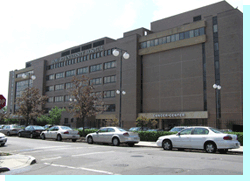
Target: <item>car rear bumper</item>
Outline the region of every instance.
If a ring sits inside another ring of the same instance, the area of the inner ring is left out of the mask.
[[[80,137],[80,135],[73,135],[61,134],[63,140],[64,139],[79,139]]]
[[[239,146],[241,146],[239,141],[227,140],[229,141],[222,141],[217,143],[217,149],[236,149],[241,147]]]
[[[128,138],[123,138],[125,139],[121,140],[121,142],[126,143],[139,143],[140,139],[139,137],[126,137]]]

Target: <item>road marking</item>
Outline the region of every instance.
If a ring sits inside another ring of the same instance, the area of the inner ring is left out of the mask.
[[[100,154],[106,153],[110,153],[115,151],[108,151],[106,152],[98,152],[88,153],[76,155],[72,155],[72,157],[84,156],[89,155],[95,154],[99,154],[102,153]]]
[[[50,160],[59,159],[63,157],[60,156],[58,157],[49,158],[41,159],[41,161]]]
[[[47,163],[43,163],[46,165],[48,165],[58,167],[68,168],[72,169],[83,170],[93,172],[101,173],[110,175],[114,175],[114,173],[106,171],[92,169],[81,167],[75,167],[64,165],[53,164]]]

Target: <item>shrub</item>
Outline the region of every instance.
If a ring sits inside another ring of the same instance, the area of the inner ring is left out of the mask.
[[[96,132],[99,130],[97,129],[85,129],[84,132],[86,134],[83,134],[83,130],[77,130],[79,131],[79,135],[82,137],[85,137],[87,134]]]

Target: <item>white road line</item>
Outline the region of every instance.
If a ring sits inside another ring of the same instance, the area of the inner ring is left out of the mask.
[[[106,152],[98,152],[88,153],[75,155],[72,155],[72,157],[84,156],[88,155],[97,154],[110,153],[115,151],[108,151]]]
[[[63,165],[53,164],[47,163],[43,163],[46,165],[55,166],[56,167],[60,167],[74,169],[83,170],[93,172],[101,173],[110,175],[114,175],[114,173],[105,171],[92,169],[81,167],[75,167]]]
[[[58,159],[62,158],[60,155],[59,157],[55,157],[49,158],[41,159],[41,161],[50,160]]]

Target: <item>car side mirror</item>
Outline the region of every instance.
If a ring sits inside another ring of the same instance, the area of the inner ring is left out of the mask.
[[[176,134],[178,135],[179,136],[180,136],[180,132]]]
[[[95,132],[98,134],[99,132],[100,131]]]

